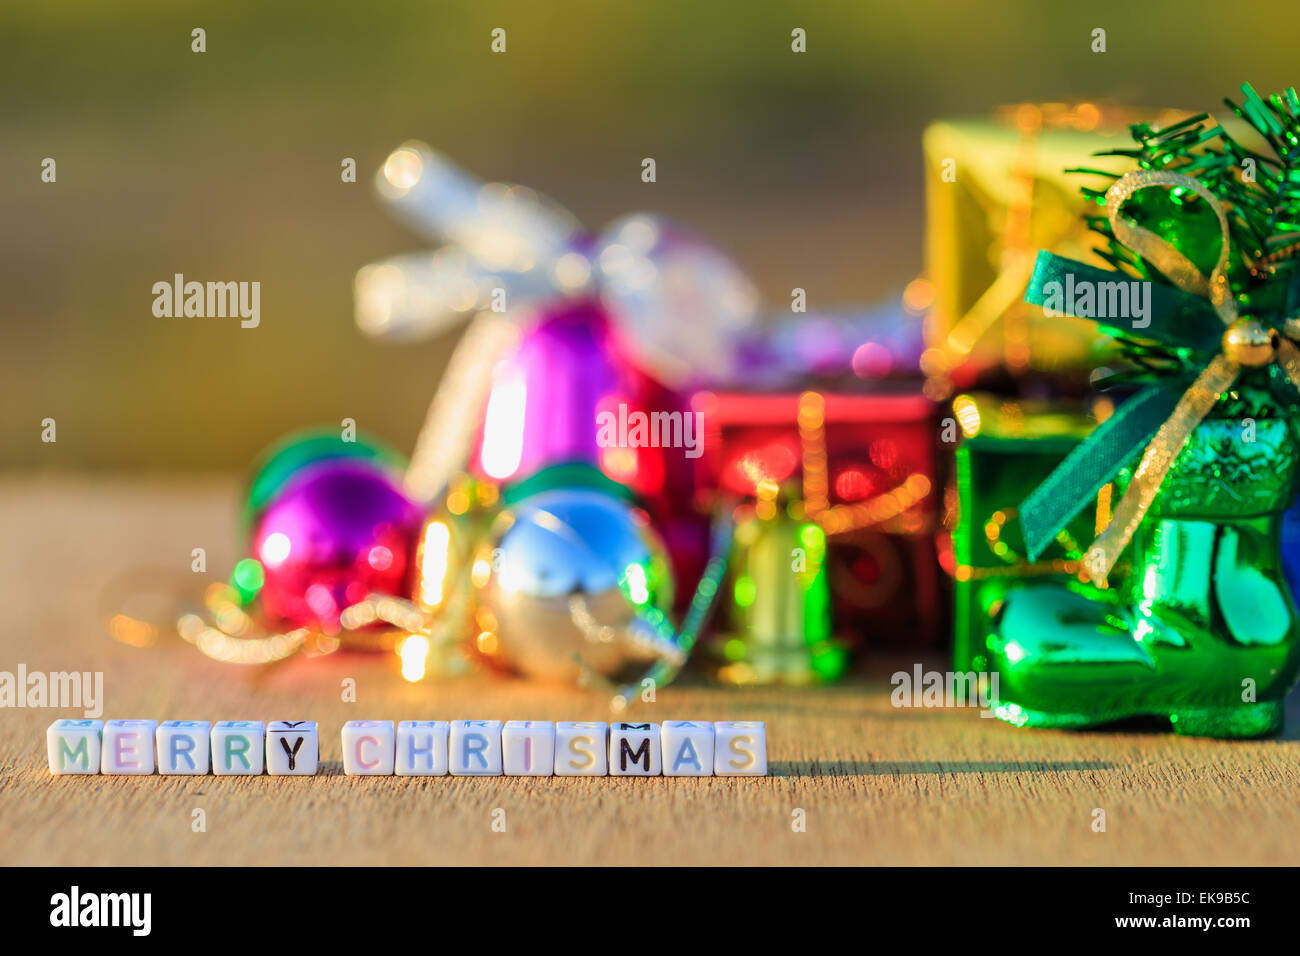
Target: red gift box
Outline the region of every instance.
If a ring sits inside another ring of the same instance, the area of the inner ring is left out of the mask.
[[[761,482],[798,483],[806,513],[826,531],[836,631],[846,637],[887,644],[937,643],[945,632],[943,579],[936,556],[935,535],[940,499],[937,406],[918,391],[899,394],[847,394],[813,391],[787,394],[697,393],[691,406],[703,416],[703,454],[698,458],[700,506],[713,508],[726,499],[752,496]]]

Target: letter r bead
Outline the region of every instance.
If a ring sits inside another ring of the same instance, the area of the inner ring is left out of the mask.
[[[503,723],[499,720],[456,720],[451,722],[449,738],[449,765],[451,775],[503,775],[502,739]]]

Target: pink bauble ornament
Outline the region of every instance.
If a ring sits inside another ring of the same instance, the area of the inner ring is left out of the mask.
[[[317,626],[328,633],[338,633],[340,612],[374,593],[407,597],[410,593],[414,552],[422,520],[422,510],[409,500],[386,471],[368,461],[343,459],[324,461],[301,469],[268,504],[255,527],[251,551],[263,566],[265,581],[259,595],[267,618],[299,626]]]

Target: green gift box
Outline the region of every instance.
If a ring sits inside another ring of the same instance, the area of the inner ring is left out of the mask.
[[[1104,487],[1095,506],[1083,509],[1064,530],[1052,552],[1031,563],[1026,557],[1015,509],[1097,425],[1097,419],[1076,406],[1050,402],[1010,401],[983,395],[960,395],[954,400],[952,412],[964,435],[955,455],[956,515],[952,527],[952,573],[954,580],[954,668],[959,672],[986,670],[985,641],[991,629],[991,618],[1009,587],[1032,580],[1066,581],[1094,596],[1102,590],[1079,579],[1079,556],[1093,542],[1097,529],[1097,507],[1107,510],[1111,486]]]

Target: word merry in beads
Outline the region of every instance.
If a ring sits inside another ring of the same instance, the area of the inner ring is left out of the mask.
[[[765,724],[757,721],[667,721],[660,723],[491,720],[420,721],[356,720],[345,723],[341,732],[344,773],[349,775],[456,776],[764,776],[767,772]],[[319,767],[319,735],[315,721],[209,721],[124,719],[106,721],[59,719],[47,729],[47,755],[51,774],[163,775],[315,775]]]

